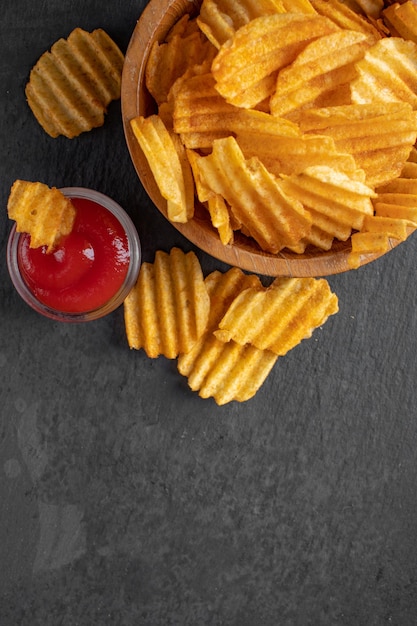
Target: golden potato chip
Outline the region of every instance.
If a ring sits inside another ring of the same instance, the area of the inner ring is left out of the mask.
[[[52,137],[64,136],[71,139],[93,128],[103,125],[105,113],[110,102],[120,98],[122,69],[125,57],[112,39],[101,29],[97,29],[90,33],[76,27],[66,39],[61,39],[54,43],[51,49],[43,54],[30,72],[30,77],[25,89],[28,104],[42,128]]]
[[[231,218],[229,209],[223,197],[218,194],[208,197],[207,203],[212,225],[218,230],[220,239],[223,245],[228,245],[233,243],[234,235],[233,229],[231,223]]]
[[[189,352],[180,354],[178,361],[178,371],[188,379],[188,384],[193,391],[197,391],[202,398],[213,397],[217,404],[222,405],[232,401],[244,402],[254,396],[267,377],[277,359],[276,355],[269,351],[259,350],[252,346],[240,346],[232,341],[225,343],[217,339],[213,333],[230,305],[238,294],[243,290],[261,285],[259,277],[246,274],[237,268],[232,268],[225,273],[213,272],[205,280],[210,299],[210,314],[205,333]]]
[[[9,196],[7,209],[9,218],[16,221],[16,228],[18,232],[30,234],[30,247],[34,248],[45,246],[48,253],[52,252],[62,237],[70,233],[73,226],[76,211],[70,199],[64,196],[62,192],[54,187],[50,188],[45,184],[38,182],[33,182],[17,180],[13,184]]]
[[[406,206],[406,201],[401,200],[401,193],[384,193],[385,187],[384,185],[381,197],[378,193],[374,200],[375,214],[365,218],[360,232],[354,233],[351,238],[351,251],[348,258],[348,264],[351,269],[359,268],[363,255],[383,254],[392,248],[390,239],[394,239],[400,242],[405,241],[409,235],[417,226],[417,207],[415,203],[417,196],[413,195],[415,199],[411,207]],[[411,173],[406,165],[403,171],[404,176]],[[417,170],[417,164],[411,162],[411,170]],[[409,202],[412,195],[403,194]],[[410,179],[404,178],[399,179],[407,183]],[[415,191],[417,192],[417,185]]]
[[[246,135],[250,134],[255,136],[261,131],[276,135],[292,136],[300,134],[297,126],[289,121],[275,117],[262,111],[242,109],[228,103],[224,99],[216,90],[214,78],[211,73],[206,73],[187,77],[182,80],[177,81],[170,94],[170,102],[172,106],[173,130],[180,135],[185,147],[196,150],[207,148],[211,148],[214,140],[242,132]]]
[[[279,0],[203,0],[197,20],[199,26],[201,30],[213,44],[216,48],[220,48],[223,43],[232,38],[237,30],[257,17],[281,12],[285,12],[284,3]],[[292,9],[295,12],[297,8]]]
[[[348,258],[348,265],[350,269],[356,269],[361,266],[363,256],[370,255],[381,255],[387,252],[390,248],[390,243],[389,238],[385,233],[377,232],[357,232],[352,235],[351,242],[352,246]]]
[[[170,221],[185,223],[194,215],[194,185],[190,165],[185,152],[185,148],[174,133],[170,133],[158,115],[152,115],[146,118],[139,116],[130,121],[133,132],[146,157],[161,194],[167,201],[167,214]]]
[[[338,151],[333,138],[329,136],[318,135],[281,136],[261,132],[255,133],[245,133],[237,134],[236,139],[246,159],[256,156],[265,166],[268,170],[276,176],[296,174],[301,173],[310,166],[325,165],[331,166],[340,171],[352,172],[357,170],[357,165],[352,155]]]
[[[388,217],[384,216],[373,215],[365,217],[361,232],[364,233],[380,233],[384,234],[389,238],[396,239],[403,242],[407,237],[407,221],[401,218]]]
[[[287,177],[283,181],[287,195],[297,198],[309,213],[312,220],[312,227],[310,233],[304,237],[305,242],[325,250],[330,249],[335,237],[343,242],[348,239],[353,229],[360,230],[365,216],[373,214],[372,198],[376,196],[375,192],[363,182],[362,172],[358,170],[354,172],[339,171],[329,166],[312,166],[299,174]]]
[[[221,11],[216,0],[203,0],[200,9],[199,15],[197,18],[197,22],[201,30],[214,47],[218,49],[225,42],[229,39],[232,38],[236,30],[231,21],[225,13]]]
[[[415,4],[412,0],[408,0],[401,3],[396,2],[385,8],[382,13],[384,21],[388,26],[390,31],[393,36],[400,36],[407,40],[411,40],[417,43],[417,8]]]
[[[363,169],[366,175],[366,183],[371,187],[387,183],[400,174],[402,168],[407,160],[417,137],[417,116],[408,103],[391,103],[373,102],[368,104],[355,104],[300,111],[298,119],[302,132],[332,136],[339,152],[350,154],[354,157],[358,168]]]
[[[192,251],[186,254],[174,247],[169,254],[158,250],[153,263],[143,263],[140,270],[137,283],[124,301],[124,313],[127,338],[130,347],[138,350],[142,348],[151,359],[163,355],[170,359],[176,358],[180,352],[188,352],[205,331],[210,309],[210,300],[204,281],[201,268],[196,256]]]
[[[356,67],[359,76],[351,84],[352,102],[357,103],[386,102],[408,102],[414,110],[417,109],[417,44],[412,41],[406,41],[399,37],[387,37],[379,40],[366,52],[364,58],[357,63]]]
[[[364,16],[359,5],[353,2],[351,7],[348,2],[335,0],[334,1],[324,0],[311,0],[311,3],[317,13],[330,19],[343,30],[358,31],[372,37],[375,41],[381,38],[382,34],[376,26]],[[374,2],[379,3],[381,8],[383,5],[383,0],[371,0],[370,3]]]
[[[350,103],[350,83],[356,76],[355,63],[362,58],[371,44],[367,35],[357,31],[340,30],[340,31],[323,36],[309,43],[305,48],[290,65],[279,72],[276,89],[270,100],[271,114],[279,116],[291,116],[298,110],[308,106],[312,107],[320,101],[322,106],[326,106],[326,98],[333,104],[335,92],[343,90],[349,97],[345,103]]]
[[[258,275],[244,273],[240,268],[233,267],[223,273],[216,271],[209,274],[205,279],[205,283],[210,299],[210,311],[209,318],[206,329],[206,334],[216,330],[220,321],[223,317],[227,310],[239,293],[249,288],[260,288],[262,284]]]
[[[207,187],[226,200],[236,221],[244,227],[263,249],[275,253],[287,246],[295,244],[311,230],[311,218],[299,201],[286,195],[283,183],[270,173],[257,158],[246,161],[234,137],[214,141],[212,153],[205,157],[197,157],[196,161],[201,179]]]
[[[229,125],[231,119],[239,114],[240,110],[226,102],[218,93],[215,88],[215,81],[210,72],[203,75],[191,76],[177,82],[170,95],[170,100],[173,112],[173,128],[176,133],[180,134],[182,141],[187,148],[195,149],[210,148],[214,139],[229,136],[231,132]]]
[[[270,350],[278,356],[283,356],[303,340],[310,337],[315,329],[325,323],[329,316],[338,312],[338,300],[336,295],[331,292],[328,282],[324,279],[304,278],[277,278],[268,289],[260,288],[250,288],[241,292],[231,304],[219,324],[219,330],[214,333],[217,338],[223,341],[233,340],[241,345],[252,345],[262,350]]]
[[[176,80],[185,74],[189,69],[204,63],[209,66],[216,53],[216,49],[197,29],[184,37],[184,33],[178,34],[173,34],[163,43],[155,42],[152,47],[146,64],[145,75],[146,87],[158,105],[167,101],[169,92]]]
[[[218,92],[230,103],[245,108],[252,108],[273,93],[278,71],[291,63],[309,42],[325,34],[333,32],[338,29],[330,20],[321,16],[292,13],[285,13],[258,17],[239,29],[232,39],[223,44],[213,62],[212,71]]]
[[[260,350],[251,345],[242,346],[232,341],[225,343],[217,339],[213,335],[206,341],[204,353],[195,362],[188,373],[184,368],[180,373],[187,377],[189,386],[193,391],[197,391],[201,398],[213,397],[217,404],[221,406],[232,401],[245,402],[254,396],[266,379],[275,364],[278,357],[273,352],[266,350]]]
[[[404,166],[399,177],[393,180],[389,183],[376,189],[377,195],[373,202],[376,216],[388,218],[400,219],[405,221],[409,229],[413,229],[417,227],[417,162],[409,161]]]

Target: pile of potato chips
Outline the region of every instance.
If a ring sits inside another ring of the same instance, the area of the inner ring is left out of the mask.
[[[158,108],[156,113],[131,119],[132,130],[147,159],[163,197],[167,200],[167,217],[174,222],[186,222],[193,217],[195,196],[204,208],[224,245],[232,244],[237,231],[255,241],[261,249],[274,255],[285,249],[302,254],[308,249],[330,250],[335,241],[351,241],[350,268],[359,267],[363,255],[389,250],[392,238],[402,241],[417,227],[416,181],[417,97],[417,8],[412,0],[386,6],[382,0],[257,0],[203,0],[198,16],[184,15],[172,28],[163,42],[154,42],[146,64],[146,85]]]
[[[137,283],[124,301],[125,324],[128,343],[131,349],[143,349],[151,359],[162,355],[169,359],[177,359],[178,371],[187,378],[189,387],[203,398],[212,397],[220,406],[232,401],[242,402],[252,398],[265,380],[278,358],[312,335],[313,331],[338,311],[338,300],[325,279],[305,278],[278,278],[268,287],[263,286],[258,276],[245,273],[236,267],[224,273],[216,271],[204,278],[198,259],[193,252],[185,253],[178,248],[172,248],[170,252],[156,251],[154,263],[142,263]]]

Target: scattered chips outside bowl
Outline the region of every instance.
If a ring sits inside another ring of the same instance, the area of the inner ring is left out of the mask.
[[[350,8],[356,4],[317,0],[294,3],[265,1],[256,6],[247,0],[150,0],[137,23],[125,56],[121,92],[122,114],[126,140],[135,169],[152,202],[181,233],[203,251],[224,262],[251,272],[268,276],[320,277],[355,269],[378,258],[403,241],[417,226],[414,219],[408,219],[408,210],[397,210],[397,200],[378,202],[383,185],[392,181],[413,158],[417,133],[417,115],[413,101],[382,103],[383,114],[374,113],[366,99],[362,104],[359,87],[369,83],[365,53],[371,61],[385,45],[378,42],[389,34],[388,24],[383,22],[382,2],[357,4],[357,12]],[[191,216],[186,221],[169,219],[173,203],[157,184],[150,161],[135,135],[139,122],[158,114],[165,126],[162,133],[180,136],[190,164],[195,186],[194,209],[179,212]],[[264,202],[258,204],[258,218],[269,231],[267,208],[279,194],[289,210],[283,231],[279,233],[278,250],[272,240],[266,244],[256,225],[250,222],[252,195],[250,189],[244,207],[237,207],[240,186],[248,192],[248,185],[257,186]],[[269,55],[280,28],[288,32],[280,53],[283,67],[287,68],[278,81],[282,68]],[[334,211],[333,200],[355,195],[360,188],[361,207]],[[356,237],[352,252],[352,236],[360,232],[367,216],[383,204],[383,216],[389,219],[366,224],[365,237]],[[303,186],[320,170],[323,197],[318,199]],[[223,182],[214,174],[222,159],[231,166]],[[329,55],[316,62],[321,54],[320,41],[329,42]],[[281,14],[290,13],[298,15],[290,29]],[[345,51],[339,43],[341,29],[352,32],[345,39]],[[380,134],[386,118],[392,142]],[[289,97],[283,114],[279,108],[281,93]],[[399,48],[414,56],[413,41]],[[390,113],[394,105],[400,108],[399,121]],[[297,25],[306,31],[305,41],[297,35]],[[158,61],[167,69],[158,79]],[[330,127],[321,120],[331,110]],[[250,73],[246,70],[250,60],[257,66]],[[265,57],[259,54],[259,40],[265,48]],[[358,85],[352,98],[350,89],[356,79]],[[227,63],[233,68],[233,79],[228,77]],[[214,90],[209,77],[218,81]],[[360,80],[357,65],[364,69]],[[330,51],[338,49],[338,60]],[[234,13],[225,17],[226,7]],[[352,223],[345,221],[358,214]],[[234,183],[228,189],[226,179]],[[278,152],[270,154],[276,144]],[[280,181],[274,189],[273,179]]]

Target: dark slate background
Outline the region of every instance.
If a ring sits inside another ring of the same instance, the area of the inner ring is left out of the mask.
[[[130,162],[121,124],[120,102],[112,104],[104,126],[73,140],[48,138],[25,105],[24,88],[30,69],[44,50],[78,25],[86,29],[104,27],[124,51],[146,2],[123,0],[3,0],[0,21],[0,242],[0,626],[90,626],[94,625],[177,626],[411,626],[417,624],[416,363],[417,319],[416,236],[385,257],[357,271],[328,278],[339,299],[341,311],[278,363],[253,401],[219,407],[211,400],[200,400],[167,359],[152,360],[127,348],[121,309],[102,320],[83,325],[65,325],[42,318],[23,303],[11,285],[4,258],[10,224],[6,215],[7,196],[16,177],[59,186],[87,186],[108,194],[125,207],[139,228],[145,260],[152,260],[156,249],[192,248],[149,202]],[[205,273],[224,265],[197,250]]]

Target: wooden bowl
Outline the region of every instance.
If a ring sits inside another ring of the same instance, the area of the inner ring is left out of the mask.
[[[126,55],[123,72],[121,101],[124,130],[129,151],[137,173],[148,195],[159,210],[167,217],[166,201],[161,197],[145,157],[134,136],[130,126],[130,120],[139,115],[146,116],[156,111],[156,106],[145,85],[145,69],[149,53],[154,40],[163,41],[173,24],[185,13],[196,14],[202,1],[194,0],[150,0],[137,23],[131,38]],[[174,225],[185,237],[203,251],[230,265],[267,276],[292,276],[297,277],[333,275],[349,270],[347,259],[351,248],[350,241],[344,242],[336,241],[329,252],[311,248],[302,254],[296,254],[286,250],[274,255],[261,250],[254,241],[236,232],[234,245],[223,245],[211,224],[206,212],[196,200],[195,217],[187,223]],[[382,255],[363,255],[361,262],[361,266],[374,260]],[[396,243],[392,241],[390,246],[394,247]]]

